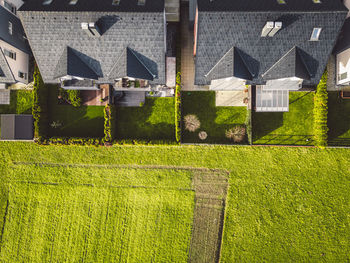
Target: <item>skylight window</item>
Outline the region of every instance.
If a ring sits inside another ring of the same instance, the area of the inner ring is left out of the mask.
[[[320,4],[318,3],[322,3],[321,0],[313,0],[313,3]]]
[[[314,28],[311,36],[310,41],[318,41],[319,39],[319,38],[322,28]]]
[[[120,4],[120,0],[112,0],[112,5],[119,5]]]
[[[69,5],[76,5],[78,1],[79,0],[70,0]]]
[[[277,0],[277,3],[280,4],[286,4],[286,1],[284,0]]]
[[[138,0],[138,5],[145,5],[146,1],[147,0]]]
[[[45,5],[50,5],[51,4],[53,0],[44,0],[42,4]]]

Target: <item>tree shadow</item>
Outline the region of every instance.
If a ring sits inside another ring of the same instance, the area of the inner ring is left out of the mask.
[[[160,120],[158,123],[152,123],[149,121],[152,114],[157,114],[162,115],[162,112],[154,112],[155,101],[154,99],[146,98],[144,105],[141,107],[126,107],[118,106],[116,112],[117,112],[116,123],[116,135],[117,139],[144,140],[175,140],[175,121],[171,124],[168,123]],[[165,98],[157,98],[161,100]],[[174,107],[173,105],[172,107],[171,111]]]
[[[329,92],[328,111],[328,120],[329,134],[328,132],[329,140],[330,145],[350,145],[350,100],[346,100],[341,98],[339,92]]]
[[[277,129],[283,126],[283,112],[253,112],[252,115],[253,136],[253,140],[258,140],[270,134]]]

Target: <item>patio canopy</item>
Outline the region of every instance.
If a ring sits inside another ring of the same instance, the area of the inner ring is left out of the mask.
[[[256,111],[259,112],[288,112],[289,110],[289,91],[287,90],[267,90],[262,87],[264,86],[257,86],[256,89]]]

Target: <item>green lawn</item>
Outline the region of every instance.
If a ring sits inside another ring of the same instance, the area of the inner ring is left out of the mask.
[[[313,145],[313,116],[314,94],[313,92],[289,92],[289,112],[273,112],[269,113],[255,112],[253,114],[253,143],[256,144],[290,145]]]
[[[11,90],[10,95],[10,105],[0,105],[0,114],[32,114],[33,95],[32,91],[22,90]]]
[[[182,115],[183,119],[187,115],[192,114],[197,116],[201,124],[200,128],[194,132],[190,132],[186,130],[184,124],[182,130],[182,140],[186,143],[217,143],[221,144],[233,143],[225,137],[225,131],[237,125],[244,125],[247,114],[247,107],[216,107],[215,102],[215,92],[211,91],[195,92],[181,92],[182,100]],[[200,140],[198,134],[201,131],[205,131],[208,136],[206,140]]]
[[[165,170],[119,169],[89,168],[45,167],[18,165],[11,170],[10,191],[8,197],[9,204],[2,236],[0,257],[1,261],[10,262],[62,262],[120,262],[124,261],[133,262],[187,262],[192,228],[194,204],[194,192],[190,190],[192,181],[190,172],[186,171]]]
[[[329,145],[337,145],[350,146],[350,100],[345,99],[341,99],[339,92],[329,92],[328,113],[329,140]]]
[[[126,139],[159,140],[175,140],[175,104],[174,98],[152,98],[148,97],[142,107],[117,107],[116,122],[116,135],[118,139]]]
[[[51,85],[46,85],[46,87],[50,89],[49,96],[49,107],[50,125],[53,122],[58,122],[62,124],[62,126],[57,128],[50,128],[50,136],[67,137],[104,137],[104,106],[82,106],[77,108],[70,105],[59,105],[57,100],[58,92],[57,86]]]
[[[22,90],[11,90],[10,95],[10,105],[0,105],[0,115],[3,114],[32,114],[33,96],[33,95],[32,91]],[[0,130],[1,128],[1,122],[0,124]]]
[[[331,149],[276,147],[189,146],[154,146],[150,147],[140,146],[87,147],[77,146],[40,146],[30,143],[20,143],[0,142],[1,161],[0,170],[2,184],[15,175],[21,193],[27,191],[29,197],[27,205],[45,208],[52,201],[60,212],[69,211],[73,213],[77,209],[69,209],[63,201],[58,204],[49,196],[47,201],[35,202],[36,194],[25,181],[41,180],[50,174],[46,181],[51,182],[73,180],[78,184],[99,184],[94,177],[110,185],[112,175],[106,174],[106,169],[86,171],[56,167],[37,168],[15,164],[13,162],[102,164],[139,165],[163,165],[213,168],[218,169],[227,169],[230,173],[230,185],[227,206],[221,257],[222,262],[350,262],[350,197],[348,193],[350,188],[350,149]],[[84,186],[79,186],[77,197],[91,202],[91,206],[96,206],[95,199],[97,204],[105,194],[103,188],[85,186],[92,193],[88,199],[83,192]],[[23,197],[20,193],[16,198],[16,188],[11,186],[9,195],[18,201],[9,205],[17,205],[18,209],[23,206]],[[33,246],[26,235],[12,235],[16,240],[22,237],[28,246],[15,247],[15,253],[20,249],[30,248],[41,249]],[[163,182],[167,186],[179,186],[178,180],[170,177]],[[58,200],[74,198],[71,194],[59,195],[54,194]],[[33,221],[23,221],[28,223],[50,227],[45,222],[35,221],[33,216]],[[6,257],[5,251],[12,251],[2,241],[1,255]],[[90,248],[95,248],[96,240],[88,237]],[[39,185],[32,185],[38,189],[38,198],[47,194],[39,189]],[[140,195],[145,198],[144,207],[148,208],[148,194]],[[124,184],[134,186],[133,177]],[[180,176],[179,180],[190,183],[186,177]],[[116,178],[123,175],[119,171],[115,171]],[[62,231],[63,225],[58,225],[57,231]],[[39,232],[26,232],[22,229],[29,236]],[[39,169],[49,169],[53,172],[44,172]],[[53,210],[53,220],[58,218]],[[121,199],[126,202],[128,194]],[[23,213],[26,219],[32,218]],[[66,235],[71,233],[67,227]],[[120,250],[125,252],[129,247]],[[50,189],[56,187],[47,185]],[[134,201],[128,203],[133,206]],[[102,207],[107,207],[103,202]]]

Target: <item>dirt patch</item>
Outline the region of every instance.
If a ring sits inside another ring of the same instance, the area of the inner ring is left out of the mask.
[[[193,225],[189,259],[190,262],[218,262],[220,255],[221,241],[224,217],[225,204],[228,186],[228,178],[227,173],[218,171],[214,172],[202,171],[195,171],[193,179],[193,187],[195,191],[195,205]]]

